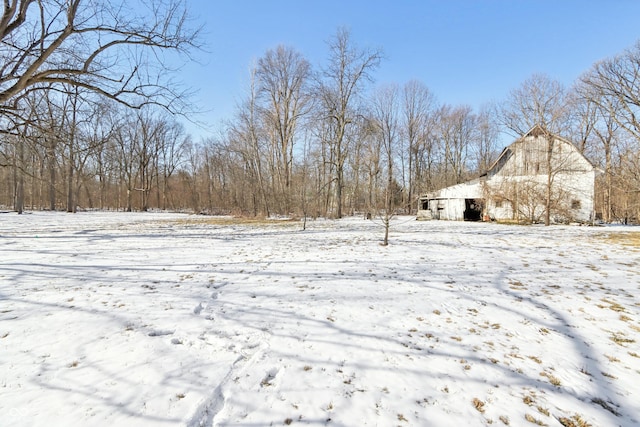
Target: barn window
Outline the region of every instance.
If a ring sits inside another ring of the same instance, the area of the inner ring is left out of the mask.
[[[581,209],[581,201],[579,200],[572,200],[571,204],[571,208],[575,210]]]
[[[494,204],[495,208],[501,208],[502,206],[502,199],[494,199]]]

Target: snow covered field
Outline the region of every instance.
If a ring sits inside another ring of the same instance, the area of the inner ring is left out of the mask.
[[[467,425],[632,426],[640,423],[640,249],[608,236],[634,230],[620,227],[523,227],[481,223],[417,222],[407,217],[394,220],[388,248],[380,246],[383,231],[379,223],[358,218],[310,222],[305,232],[297,222],[239,223],[179,214],[65,213],[0,214],[0,426],[264,426],[268,425],[361,426],[456,426]]]

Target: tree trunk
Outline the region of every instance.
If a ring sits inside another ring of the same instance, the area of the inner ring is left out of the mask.
[[[74,161],[73,150],[73,146],[74,145],[70,144],[68,173],[67,176],[67,212],[71,213],[75,213],[76,211],[74,200],[74,185],[73,181],[74,175],[74,169],[73,165]]]
[[[612,212],[611,205],[612,183],[611,158],[611,154],[610,143],[605,148],[605,185],[604,206],[604,216],[603,220],[608,224],[611,220]]]
[[[550,226],[552,187],[552,164],[553,144],[553,140],[551,136],[547,136],[547,154],[546,158],[547,168],[546,196],[545,199],[545,226]]]
[[[15,209],[18,214],[22,214],[24,210],[24,143],[22,138],[18,138],[17,142],[18,146],[18,156],[17,161],[14,165],[14,174],[16,186],[15,205]]]
[[[388,244],[390,221],[393,214],[393,159],[391,145],[391,141],[389,141],[389,146],[387,150],[388,158],[387,157],[388,167],[388,171],[387,184],[385,206],[384,221],[385,231],[383,243],[383,246],[387,246]]]
[[[336,183],[336,195],[337,203],[336,218],[342,218],[343,202],[344,171],[340,164],[337,168]]]
[[[76,87],[75,92],[75,96],[71,98],[71,120],[69,134],[69,151],[67,185],[67,212],[72,213],[76,213],[76,207],[74,195],[75,188],[74,183],[75,155],[75,143],[77,120],[77,112],[78,90]]]
[[[55,158],[55,148],[56,146],[55,139],[52,138],[47,149],[48,151],[48,159],[47,166],[49,173],[48,193],[49,205],[49,209],[53,212],[56,208],[56,191],[55,187],[56,181]]]

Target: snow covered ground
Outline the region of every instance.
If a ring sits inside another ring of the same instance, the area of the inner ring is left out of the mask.
[[[407,217],[393,221],[389,247],[380,246],[383,230],[378,222],[352,218],[336,221],[311,221],[304,232],[299,222],[241,223],[177,214],[65,213],[0,214],[0,426],[264,426],[268,425],[361,426],[547,425],[552,426],[632,426],[640,423],[640,249],[608,236],[631,231],[621,227],[527,227],[455,222],[417,222]]]

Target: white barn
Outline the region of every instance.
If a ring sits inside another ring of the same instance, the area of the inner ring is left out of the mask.
[[[511,220],[531,222],[541,222],[545,214],[547,202],[551,208],[550,213],[552,222],[590,222],[595,218],[594,206],[595,178],[598,171],[589,160],[584,157],[570,141],[549,133],[540,126],[535,127],[504,149],[499,157],[485,174],[475,180],[445,188],[421,197],[418,209],[418,219],[473,220]]]

